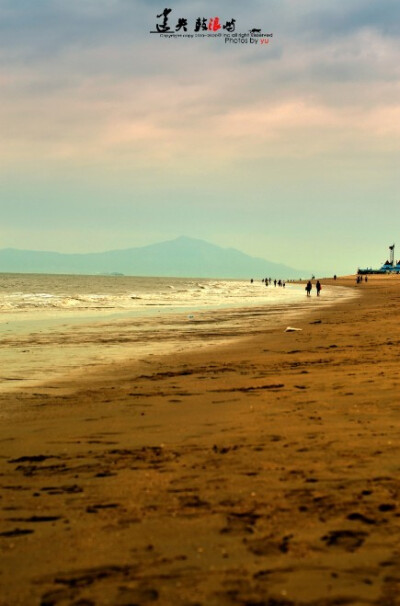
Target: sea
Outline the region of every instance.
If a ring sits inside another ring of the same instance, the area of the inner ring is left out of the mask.
[[[267,286],[261,279],[250,280],[136,277],[113,275],[106,276],[21,274],[0,274],[0,391],[28,388],[86,369],[125,360],[136,360],[151,356],[190,349],[221,345],[232,339],[250,336],[277,325],[284,327],[306,310],[316,305],[323,306],[348,298],[349,290],[340,288],[323,288],[321,297],[306,298],[303,285],[286,282],[285,287],[274,286],[273,282]]]
[[[284,287],[267,286],[260,280],[253,281],[204,279],[105,276],[18,274],[0,274],[0,313],[11,313],[15,319],[27,312],[41,314],[46,311],[49,316],[72,316],[71,312],[93,315],[102,315],[112,313],[126,313],[140,315],[163,311],[190,311],[226,307],[244,307],[250,305],[266,304],[280,301],[297,300],[299,296],[303,296],[303,287],[289,284]]]

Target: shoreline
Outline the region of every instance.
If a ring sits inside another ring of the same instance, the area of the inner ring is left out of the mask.
[[[168,311],[164,310],[157,313],[139,315],[135,312],[122,312],[97,316],[82,316],[83,311],[53,317],[50,312],[29,313],[22,324],[18,313],[2,333],[0,355],[0,393],[39,387],[44,383],[79,373],[85,367],[91,370],[115,362],[133,361],[151,355],[172,355],[177,351],[189,351],[196,348],[213,347],[264,330],[266,324],[270,327],[276,325],[279,314],[285,314],[288,322],[308,312],[309,308],[317,305],[321,307],[338,303],[350,294],[327,288],[320,300],[295,297],[291,298],[289,291],[286,302],[284,296],[278,301],[271,301],[263,305],[257,302],[252,305],[206,308]]]
[[[395,315],[400,299],[400,278],[373,277],[358,289],[363,295],[334,306],[315,307],[302,317],[302,332],[284,333],[281,325],[220,347],[111,364],[71,380],[56,380],[37,389],[0,395],[1,404],[15,409],[2,431],[0,458],[2,523],[0,532],[2,604],[37,604],[134,604],[219,605],[277,604],[287,606],[331,606],[338,604],[395,605],[398,593],[399,492],[398,465],[400,446],[396,394],[400,349],[400,334]],[[336,280],[336,285],[354,285],[354,278]]]

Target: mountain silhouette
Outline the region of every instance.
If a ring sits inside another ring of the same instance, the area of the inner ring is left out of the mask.
[[[262,278],[267,277],[287,279],[310,275],[308,271],[302,271],[281,264],[250,256],[234,248],[225,248],[197,239],[182,236],[176,239],[142,247],[83,254],[22,250],[9,248],[0,250],[0,272],[19,273],[92,274],[120,273],[133,276],[186,277],[223,278]]]

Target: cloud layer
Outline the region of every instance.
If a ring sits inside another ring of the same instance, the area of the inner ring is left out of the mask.
[[[312,225],[321,212],[314,206],[312,191],[323,189],[328,208],[334,200],[347,200],[350,218],[368,207],[370,221],[383,204],[391,212],[399,188],[393,169],[399,157],[400,77],[400,4],[391,0],[353,0],[345,5],[322,0],[251,2],[219,2],[217,12],[223,22],[234,17],[240,32],[256,26],[274,34],[269,45],[228,45],[217,39],[165,39],[149,33],[165,6],[156,1],[106,0],[44,0],[40,2],[3,0],[0,10],[1,161],[3,176],[1,199],[8,231],[17,242],[19,222],[12,210],[17,197],[30,215],[33,206],[41,216],[51,206],[64,209],[52,212],[55,229],[65,213],[65,204],[73,208],[77,192],[88,215],[97,206],[100,210],[98,233],[107,233],[108,213],[101,222],[101,209],[107,207],[105,192],[113,195],[112,210],[125,216],[128,196],[132,200],[130,218],[137,217],[142,240],[175,235],[176,219],[165,220],[163,204],[172,199],[174,213],[184,217],[188,195],[192,196],[196,226],[188,218],[178,224],[183,233],[231,243],[222,212],[234,208],[230,230],[233,244],[239,233],[245,249],[266,257],[255,220],[240,221],[240,202],[246,192],[246,205],[260,212],[259,191],[272,190],[279,208],[289,208],[297,224]],[[213,2],[174,2],[170,23],[187,16],[191,30],[197,17],[216,17]],[[262,214],[276,230],[281,228],[279,212],[269,206]],[[218,222],[209,227],[203,213],[210,203],[219,210]],[[161,226],[147,225],[143,204],[164,219]],[[111,231],[107,239],[116,246],[120,228],[116,226],[114,240]],[[378,190],[388,192],[379,205],[374,199]],[[382,240],[391,226],[381,223]],[[303,265],[309,260],[309,252],[298,262]],[[294,230],[290,228],[290,242],[295,242]],[[366,227],[373,234],[377,222]],[[31,199],[23,201],[28,190]]]

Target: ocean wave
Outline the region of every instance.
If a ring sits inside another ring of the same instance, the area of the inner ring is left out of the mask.
[[[111,282],[95,276],[50,276],[32,275],[16,280],[3,282],[0,294],[0,312],[17,313],[26,311],[39,313],[44,310],[55,311],[59,310],[68,312],[83,311],[115,310],[136,312],[149,307],[169,308],[178,310],[183,309],[217,308],[223,306],[240,306],[275,303],[281,299],[287,300],[304,294],[301,288],[298,293],[288,285],[286,289],[266,288],[261,282],[252,284],[248,281],[208,280],[203,281],[179,278],[174,281],[161,278],[127,278],[123,288],[120,282]]]

